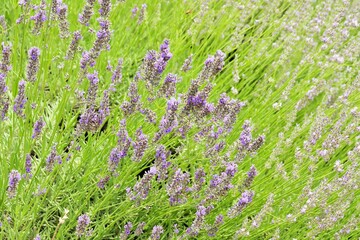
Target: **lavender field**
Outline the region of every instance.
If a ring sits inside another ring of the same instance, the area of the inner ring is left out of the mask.
[[[195,239],[360,239],[360,0],[40,0],[0,0],[0,239],[20,240],[25,239]]]

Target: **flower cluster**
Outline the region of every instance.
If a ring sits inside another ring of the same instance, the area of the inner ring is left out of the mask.
[[[88,227],[90,223],[90,217],[86,214],[82,214],[84,215],[80,215],[78,218],[76,229],[76,233],[78,237],[86,235],[87,236],[91,236],[91,230],[87,230]]]
[[[109,95],[107,90],[104,91],[103,98],[98,109],[96,109],[96,101],[99,81],[98,74],[96,71],[92,74],[87,74],[87,77],[90,83],[87,96],[86,103],[86,108],[84,112],[80,117],[78,128],[78,132],[84,132],[88,131],[93,132],[97,131],[101,125],[102,125],[106,118],[110,114],[109,105]]]
[[[7,192],[8,193],[8,197],[11,198],[15,197],[18,185],[20,180],[21,180],[21,176],[19,172],[16,170],[12,170],[9,175],[9,180]]]
[[[29,61],[27,67],[26,75],[26,79],[30,82],[35,82],[37,78],[37,76],[36,76],[39,69],[39,63],[40,49],[36,47],[33,47],[29,49],[28,53],[28,57]]]

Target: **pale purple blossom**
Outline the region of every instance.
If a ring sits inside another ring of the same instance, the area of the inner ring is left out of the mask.
[[[155,226],[154,226],[152,230],[151,239],[154,240],[160,239],[161,234],[164,232],[163,227],[159,225]]]
[[[25,105],[27,101],[27,98],[25,94],[25,81],[21,80],[19,83],[18,88],[18,93],[14,101],[14,104],[13,109],[15,113],[19,116],[24,118],[25,116],[24,111]]]
[[[76,229],[76,235],[80,237],[80,236],[87,235],[88,235],[89,231],[87,231],[87,229],[90,223],[90,218],[87,214],[83,214],[78,217]]]
[[[19,172],[16,170],[12,170],[9,175],[9,179],[7,193],[8,191],[8,197],[11,198],[15,197],[17,188],[20,180],[21,180],[21,176]]]
[[[39,63],[40,49],[36,47],[33,47],[29,49],[28,53],[28,57],[29,61],[27,67],[26,75],[26,79],[30,82],[32,82],[36,81],[36,76],[39,69]]]

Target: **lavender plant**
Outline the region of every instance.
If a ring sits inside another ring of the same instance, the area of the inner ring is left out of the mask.
[[[0,187],[0,227],[0,239],[210,239],[354,239],[360,236],[359,222],[360,150],[359,136],[360,126],[359,96],[360,76],[358,68],[360,56],[359,36],[360,6],[358,1],[266,1],[207,0],[187,1],[157,1],[85,0],[79,1],[59,0],[37,1],[5,1],[0,9],[0,40],[2,44],[0,60]]]

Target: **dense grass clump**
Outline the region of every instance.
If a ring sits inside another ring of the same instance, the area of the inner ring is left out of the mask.
[[[85,0],[0,0],[0,113],[0,239],[246,239],[349,239],[360,237],[360,165],[359,61],[360,57],[360,1],[334,1],[202,0],[145,1]]]

